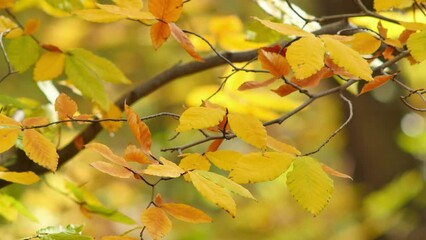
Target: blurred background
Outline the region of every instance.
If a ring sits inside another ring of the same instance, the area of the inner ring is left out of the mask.
[[[425,113],[411,111],[398,98],[406,93],[391,82],[371,93],[359,96],[347,94],[354,106],[354,117],[348,126],[313,157],[330,166],[353,177],[353,181],[334,178],[335,189],[330,203],[319,216],[314,217],[302,209],[286,190],[285,175],[274,181],[247,186],[259,201],[255,202],[237,197],[237,217],[233,220],[228,214],[202,199],[192,186],[180,179],[161,183],[157,189],[165,201],[186,203],[203,210],[215,220],[212,224],[188,224],[173,220],[173,230],[166,239],[192,240],[207,239],[422,239],[426,234],[426,193],[425,188],[426,132]],[[113,178],[90,167],[89,163],[102,158],[98,154],[83,150],[76,158],[66,164],[56,174],[47,174],[42,182],[27,187],[12,185],[0,190],[18,199],[38,221],[33,221],[19,214],[13,219],[0,218],[1,239],[12,240],[30,236],[38,229],[52,225],[83,224],[85,234],[97,237],[121,234],[137,226],[113,222],[97,215],[86,216],[71,198],[60,193],[66,180],[94,194],[105,206],[118,209],[140,224],[140,213],[146,206],[151,196],[150,188],[138,181]],[[62,49],[85,48],[114,62],[132,81],[132,85],[107,85],[107,91],[113,100],[159,73],[181,61],[191,61],[190,57],[171,39],[158,50],[154,50],[150,41],[149,28],[132,21],[123,21],[107,24],[89,23],[74,17],[54,17],[33,6],[37,1],[20,0],[22,9],[17,9],[16,16],[21,22],[37,17],[43,22],[35,37],[43,43],[56,45]],[[183,15],[177,24],[181,27],[205,36],[219,49],[234,51],[259,47],[281,37],[265,32],[266,37],[257,39],[264,43],[244,41],[248,31],[256,30],[251,15],[264,19],[273,19],[253,0],[192,0],[185,4]],[[319,100],[281,125],[268,127],[268,133],[279,139],[296,147],[303,153],[315,151],[348,116],[348,108],[338,96],[330,96]],[[176,80],[137,102],[133,107],[142,117],[164,111],[182,113],[184,106],[198,105],[218,88],[224,76],[230,73],[230,68],[223,66]],[[303,101],[304,97],[295,93],[284,98],[272,95],[266,90],[243,92],[235,91],[240,83],[249,80],[263,80],[269,77],[265,74],[238,73],[230,78],[224,90],[210,100],[229,106],[230,110],[253,114],[264,120],[269,120],[289,111]],[[153,135],[153,153],[177,161],[177,154],[159,151],[164,148],[185,144],[202,137],[199,133],[183,134],[172,141],[177,123],[174,119],[158,118],[147,122]],[[32,71],[13,75],[0,84],[0,95],[7,95],[30,102],[40,111],[48,111],[43,105],[50,103],[32,78]],[[293,0],[310,14],[317,16],[359,12],[351,0],[329,0],[325,1]],[[401,71],[399,79],[413,88],[423,88],[426,75],[426,62],[412,66],[408,62],[402,61],[398,65]],[[116,154],[122,154],[126,146],[134,141],[126,125],[114,134],[103,132],[94,140],[108,145]],[[62,84],[63,78],[53,82],[60,92],[65,92],[78,102],[80,113],[91,113],[91,104]],[[241,142],[233,140],[224,143],[221,149],[232,149],[248,152],[254,149]],[[63,129],[61,145],[65,145],[83,126],[76,126],[71,130]],[[353,21],[373,28],[378,22],[371,19],[361,18]],[[212,54],[202,42],[193,39],[198,50],[204,55]],[[327,80],[311,91],[320,91],[335,85],[335,81]],[[398,36],[402,29],[388,24],[391,36]],[[207,144],[188,149],[188,152],[205,151]],[[425,107],[421,99],[412,99],[413,106]],[[0,73],[5,73],[7,64],[1,59]],[[371,10],[373,1],[364,1]],[[128,235],[138,236],[138,229]]]

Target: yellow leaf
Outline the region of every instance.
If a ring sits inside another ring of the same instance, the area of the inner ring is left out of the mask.
[[[325,50],[322,41],[316,37],[303,37],[298,40],[292,43],[288,48],[286,53],[286,57],[297,79],[304,79],[309,77],[319,71],[324,65],[324,60]]]
[[[104,236],[100,239],[103,240],[138,240],[140,239],[132,237],[124,236]]]
[[[426,58],[426,29],[422,31],[417,33],[412,34],[407,41],[407,47],[410,51],[412,56],[413,56],[416,61],[421,62],[425,60]]]
[[[161,157],[159,161],[163,164],[153,164],[149,165],[145,170],[140,171],[140,173],[154,176],[176,178],[182,175],[185,171],[174,163]]]
[[[236,204],[228,191],[222,187],[216,184],[201,176],[195,171],[189,172],[192,183],[197,190],[203,197],[212,202],[227,212],[234,218],[236,214]]]
[[[24,33],[28,35],[31,35],[35,33],[39,29],[41,22],[39,19],[30,19],[26,21],[24,29]]]
[[[266,147],[266,130],[261,121],[256,118],[249,115],[246,115],[234,113],[229,113],[228,118],[229,124],[232,130],[236,135],[237,137],[250,144],[256,147],[261,149]]]
[[[363,55],[365,55],[372,54],[378,50],[381,45],[381,41],[368,32],[360,32],[353,35],[353,39],[347,42],[347,43],[350,47],[358,52]]]
[[[102,4],[98,4],[97,2],[96,6],[105,11],[109,13],[114,14],[121,15],[133,20],[153,20],[156,18],[149,12],[138,11],[140,10],[138,9],[133,9],[125,8],[114,5]]]
[[[284,35],[290,36],[307,37],[315,37],[312,33],[305,31],[296,26],[288,24],[282,23],[278,23],[272,22],[268,20],[262,20],[256,17],[253,18],[258,21],[267,27],[280,33]]]
[[[279,152],[289,153],[295,155],[299,155],[302,153],[294,147],[285,143],[282,142],[270,136],[267,136],[267,146],[272,149]]]
[[[370,81],[373,80],[372,76],[372,71],[367,61],[362,58],[360,54],[351,48],[347,46],[341,42],[335,39],[331,36],[326,35],[322,35],[321,38],[325,44],[325,46],[332,60],[339,66],[344,68],[348,72],[364,80]]]
[[[10,19],[2,15],[0,17],[0,32],[3,32],[9,29],[9,30],[12,29],[16,28],[16,26],[17,26],[15,22],[14,22]]]
[[[56,146],[52,143],[45,137],[40,133],[33,129],[25,129],[23,135],[23,147],[26,154],[31,160],[40,165],[54,172],[56,171],[58,163],[58,159],[59,157],[56,151]]]
[[[396,8],[404,8],[408,7],[412,5],[414,0],[374,0],[374,9],[377,11],[383,11],[390,10]]]
[[[210,168],[210,163],[206,158],[206,157],[200,154],[196,153],[192,154],[190,154],[186,156],[180,161],[179,166],[181,168],[185,171],[196,170],[204,170],[208,171]],[[184,175],[184,177],[186,181],[190,181],[190,179],[188,175]]]
[[[73,14],[80,18],[85,20],[87,21],[99,23],[106,23],[118,21],[126,18],[126,16],[108,12],[102,9],[83,9],[79,10],[73,11]]]
[[[2,114],[0,114],[0,126],[14,126],[19,127],[20,125],[20,123],[9,117]]]
[[[206,214],[200,210],[193,207],[185,204],[173,203],[164,203],[166,204],[161,204],[161,209],[162,209],[175,218],[180,220],[183,221],[193,223],[208,223],[212,222],[212,219]]]
[[[40,81],[51,80],[61,75],[64,69],[65,59],[65,54],[61,52],[47,52],[39,58],[39,59],[36,63],[34,69],[33,77],[35,81]]]
[[[177,132],[181,132],[193,129],[203,129],[215,126],[219,124],[225,114],[225,110],[218,108],[194,107],[190,107],[182,113],[179,119],[179,125],[176,130]]]
[[[29,185],[38,182],[40,179],[35,173],[31,171],[23,172],[14,172],[4,171],[0,171],[0,179],[11,182],[16,183],[27,185]]]
[[[69,96],[64,93],[61,93],[57,98],[55,101],[55,109],[58,113],[59,120],[63,120],[67,119],[72,118],[75,113],[76,113],[78,108],[76,102],[69,97]]]
[[[416,31],[419,30],[426,30],[426,25],[425,23],[415,22],[405,22],[401,21],[399,22],[405,29],[410,30]]]
[[[102,172],[115,177],[124,178],[129,178],[133,176],[133,173],[127,169],[121,166],[115,165],[107,162],[101,161],[94,161],[96,162],[92,162],[90,165],[96,169]]]
[[[226,171],[230,171],[236,167],[236,164],[238,160],[241,156],[244,156],[240,153],[235,151],[229,150],[220,150],[218,151],[212,152],[208,152],[206,153],[206,157],[216,166],[221,169]]]
[[[143,164],[150,164],[154,163],[153,161],[149,159],[145,153],[134,145],[128,145],[126,148],[124,155],[124,159],[128,161],[137,162]]]
[[[127,167],[128,165],[126,160],[125,159],[114,154],[109,147],[103,144],[99,143],[90,143],[85,145],[85,148],[93,150],[97,152],[110,161],[117,164],[121,166]]]
[[[329,202],[333,191],[333,181],[323,170],[320,163],[314,158],[305,156],[295,159],[293,163],[293,169],[287,175],[287,185],[290,192],[298,203],[304,208],[315,216],[319,214]]]
[[[21,131],[19,128],[0,128],[0,137],[1,141],[0,148],[0,153],[2,153],[6,151],[15,145],[16,142]]]
[[[125,110],[127,121],[128,124],[134,136],[139,144],[141,148],[145,153],[149,154],[152,142],[151,135],[150,131],[148,127],[145,123],[141,121],[137,113],[126,104],[125,106]]]
[[[123,114],[122,113],[120,109],[113,103],[111,103],[109,108],[107,112],[103,111],[101,111],[102,115],[102,118],[106,118],[117,119],[121,118]],[[108,131],[109,133],[115,132],[122,127],[122,122],[120,121],[104,121],[100,123],[102,127]]]
[[[248,198],[254,200],[256,200],[253,196],[247,189],[230,179],[218,174],[211,172],[199,170],[196,173],[203,177],[216,184],[226,189],[231,192],[243,197]]]
[[[275,179],[285,172],[289,167],[291,163],[295,156],[285,153],[271,152],[258,152],[244,155],[238,160],[235,168],[230,171],[229,178],[238,183],[243,184],[261,182],[270,181]]]
[[[160,239],[166,236],[170,231],[172,227],[172,224],[170,220],[163,209],[156,207],[150,207],[142,212],[141,216],[141,220],[142,222],[145,226],[150,236],[155,240]]]
[[[113,0],[114,3],[119,6],[125,8],[139,10],[143,8],[143,2],[140,0]]]

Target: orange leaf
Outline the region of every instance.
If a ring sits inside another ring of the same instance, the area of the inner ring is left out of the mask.
[[[382,21],[379,21],[377,27],[380,37],[381,35],[385,40],[387,37],[387,35],[388,29],[387,29],[384,27],[383,26],[381,22]]]
[[[163,202],[161,195],[159,193],[155,196],[154,201],[154,203],[158,206],[159,206],[164,203]]]
[[[25,129],[23,135],[23,144],[24,150],[26,154],[31,160],[40,165],[54,172],[56,171],[58,163],[58,159],[59,157],[56,151],[56,146],[52,143],[45,137],[40,133],[33,129]]]
[[[39,29],[41,22],[39,19],[30,19],[26,21],[24,29],[24,33],[28,35],[32,35],[33,34]]]
[[[408,39],[411,35],[412,34],[416,32],[415,30],[411,30],[407,29],[403,31],[400,35],[398,39],[401,44],[405,44],[406,43]]]
[[[290,67],[285,57],[278,53],[265,51],[267,50],[260,49],[258,52],[258,59],[260,62],[263,68],[269,71],[270,73],[276,77],[280,77],[286,75],[290,72]]]
[[[55,109],[58,113],[58,116],[60,120],[65,120],[73,117],[73,116],[77,111],[77,107],[78,109],[76,102],[69,97],[69,96],[64,93],[61,93],[57,98],[55,102]]]
[[[111,103],[109,108],[107,112],[103,111],[101,112],[102,116],[102,118],[109,118],[116,119],[121,118],[122,114],[121,110],[115,105],[116,104]],[[115,132],[120,128],[122,127],[122,122],[120,121],[105,121],[100,123],[102,127],[108,131],[109,133]]]
[[[156,207],[151,207],[143,211],[141,216],[141,220],[145,226],[150,236],[154,239],[160,239],[166,236],[170,231],[172,227],[172,224],[170,220],[163,209]]]
[[[217,151],[220,146],[224,140],[222,137],[221,139],[217,139],[212,142],[209,146],[207,152],[213,152]]]
[[[338,177],[345,178],[353,180],[354,179],[350,176],[346,174],[340,172],[324,164],[321,165],[323,166],[321,166],[324,172],[325,172],[330,175],[332,175]]]
[[[124,155],[124,159],[128,161],[137,162],[143,164],[150,164],[155,163],[151,160],[150,160],[142,150],[138,148],[134,145],[128,145],[126,148]]]
[[[0,9],[9,8],[13,7],[15,3],[15,0],[1,0],[0,3]]]
[[[268,86],[269,85],[273,83],[280,78],[276,77],[274,77],[270,79],[265,81],[248,81],[241,84],[238,89],[239,90],[241,91],[251,89]]]
[[[101,161],[95,161],[97,162],[92,162],[90,165],[96,169],[102,172],[115,177],[124,178],[129,178],[134,175],[133,174],[133,173],[127,169],[121,166],[115,165],[107,162]]]
[[[63,52],[59,47],[49,44],[45,44],[41,45],[41,47],[49,51],[54,52]]]
[[[195,51],[195,47],[183,31],[174,23],[168,23],[168,25],[170,29],[172,35],[176,40],[182,47],[185,51],[197,61],[203,62],[202,57]]]
[[[212,219],[206,214],[200,210],[193,207],[185,204],[171,203],[164,203],[166,204],[161,204],[161,209],[165,210],[167,213],[179,220],[192,223],[208,223],[212,222]]]
[[[148,127],[145,123],[141,121],[137,113],[133,110],[127,105],[125,105],[125,110],[127,121],[132,132],[134,136],[139,144],[141,148],[146,154],[150,154],[150,150],[152,142],[151,138],[151,134],[149,129]]]
[[[383,54],[383,56],[386,60],[390,60],[394,58],[393,54],[394,48],[389,46],[387,46],[385,50],[384,50],[382,54]]]
[[[154,49],[157,49],[167,40],[170,35],[170,28],[168,24],[167,23],[159,22],[151,26],[150,34]]]
[[[82,150],[84,147],[84,137],[82,135],[78,135],[74,140],[74,145],[77,150]]]
[[[157,18],[158,18],[167,23],[174,22],[176,22],[179,18],[182,12],[183,8],[183,0],[149,0],[148,3],[148,8],[151,13]]]
[[[114,163],[118,164],[118,165],[127,167],[128,165],[125,159],[114,154],[109,147],[103,144],[99,143],[90,143],[85,145],[86,148],[93,150],[97,152],[103,156],[105,158]]]
[[[49,123],[48,118],[46,117],[30,117],[32,118],[27,118],[22,121],[22,125],[26,127],[31,127],[45,125]]]
[[[391,74],[393,75],[381,75],[374,77],[373,81],[371,81],[364,85],[360,93],[360,95],[367,92],[371,91],[379,87],[385,83],[389,80],[393,78],[396,74]]]

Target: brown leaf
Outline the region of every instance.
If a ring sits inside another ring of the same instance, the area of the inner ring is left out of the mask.
[[[279,77],[287,75],[290,71],[290,66],[285,57],[278,53],[273,52],[269,52],[263,49],[258,50],[258,59],[264,69],[268,70],[270,73],[276,77]]]
[[[396,74],[391,74],[393,75],[381,75],[374,77],[374,80],[369,82],[363,86],[363,87],[359,95],[360,95],[373,90],[379,87],[384,84],[389,80],[393,78]]]
[[[125,110],[127,121],[132,132],[135,138],[144,152],[149,155],[152,142],[151,135],[150,131],[148,127],[145,123],[141,121],[137,113],[127,105],[125,105]]]
[[[411,35],[412,34],[416,32],[415,30],[411,30],[405,29],[400,35],[398,39],[401,44],[406,44],[406,43],[408,39]]]
[[[273,83],[280,78],[276,77],[274,77],[265,81],[248,81],[241,84],[238,89],[239,90],[241,91],[251,89],[263,87],[267,86]]]
[[[383,37],[384,40],[385,38],[386,40],[387,36],[388,29],[384,28],[381,22],[382,21],[379,21],[377,27],[379,34],[379,35]]]
[[[386,60],[390,60],[394,58],[393,54],[394,50],[394,48],[389,46],[387,46],[385,50],[384,50],[382,54],[383,54],[383,56]]]
[[[221,139],[217,139],[212,142],[209,146],[207,150],[207,152],[213,152],[217,151],[220,146],[224,140],[222,137]]]
[[[333,73],[337,75],[351,79],[358,79],[360,78],[356,76],[351,74],[346,70],[342,67],[338,66],[329,56],[326,56],[325,59],[325,65],[332,70]]]

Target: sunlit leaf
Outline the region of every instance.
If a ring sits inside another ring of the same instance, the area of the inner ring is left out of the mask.
[[[1,141],[0,148],[0,153],[2,153],[8,150],[15,145],[16,142],[21,131],[19,128],[0,128],[0,137]]]
[[[267,146],[272,149],[278,152],[289,153],[295,155],[300,155],[301,153],[300,151],[293,146],[290,145],[280,141],[268,135],[267,138]]]
[[[133,173],[127,169],[121,166],[112,164],[107,162],[101,161],[94,161],[96,162],[92,162],[90,165],[96,169],[102,172],[115,177],[124,178],[129,178],[133,176]]]
[[[204,171],[196,171],[199,175],[224,188],[231,192],[236,194],[242,197],[248,198],[254,200],[256,200],[255,199],[251,193],[245,188],[232,180],[223,176],[212,172]]]
[[[404,8],[408,7],[412,5],[414,0],[374,0],[374,9],[377,11],[384,11],[396,8]]]
[[[232,169],[229,175],[229,178],[238,183],[243,184],[261,182],[270,181],[275,179],[285,172],[289,167],[294,157],[293,155],[287,153],[269,152],[258,152],[244,155],[240,158],[238,160],[234,169]]]
[[[107,119],[105,118],[114,119],[120,119],[122,116],[123,115],[121,111],[114,103],[110,103],[110,107],[109,107],[108,111],[101,111],[102,117],[102,118]],[[120,121],[103,121],[99,124],[110,133],[115,132],[122,127],[122,122]]]
[[[262,20],[256,17],[254,17],[254,19],[260,22],[267,27],[276,31],[284,35],[290,36],[307,37],[311,37],[315,36],[311,33],[303,30],[296,26],[288,24],[282,23],[278,23],[272,22],[268,20]]]
[[[176,22],[179,18],[182,12],[183,8],[183,0],[149,0],[148,3],[148,8],[151,13],[157,18],[158,18],[167,23],[174,22]]]
[[[408,22],[400,21],[399,23],[405,28],[408,30],[414,30],[412,31],[422,30],[426,30],[426,23],[416,22]]]
[[[23,172],[16,172],[4,171],[0,171],[0,179],[11,182],[16,183],[27,185],[29,185],[37,182],[41,179],[35,173],[31,171]]]
[[[407,41],[407,47],[410,51],[415,60],[419,62],[426,60],[426,43],[425,45],[426,39],[426,30],[420,32],[412,34],[408,40]]]
[[[167,23],[159,22],[151,26],[150,33],[150,34],[154,49],[158,49],[169,37],[171,33],[171,31],[169,26]]]
[[[324,42],[327,50],[331,58],[338,66],[342,67],[350,73],[364,80],[370,81],[374,79],[371,77],[372,71],[367,61],[361,57],[359,53],[354,50],[346,45],[330,36],[326,35],[322,35],[321,38]]]
[[[225,114],[225,110],[218,108],[194,107],[190,107],[182,113],[179,119],[179,125],[176,130],[177,132],[181,132],[193,129],[203,129],[215,126],[219,124]]]
[[[12,126],[19,127],[20,125],[20,123],[19,123],[13,119],[0,113],[0,126]]]
[[[266,130],[261,121],[256,118],[249,115],[246,115],[234,113],[229,113],[228,118],[229,124],[232,130],[236,135],[237,137],[250,144],[258,148],[266,148]]]
[[[319,214],[329,202],[334,188],[333,185],[333,181],[324,171],[320,163],[314,158],[305,156],[295,159],[293,163],[293,169],[287,175],[287,185],[290,192],[298,203],[304,208],[315,216]]]
[[[103,144],[99,143],[90,143],[85,145],[85,148],[93,150],[97,152],[110,161],[117,164],[121,166],[128,166],[127,162],[125,159],[114,154],[109,147]]]
[[[39,46],[34,39],[27,35],[23,35],[12,39],[4,39],[4,45],[9,61],[13,68],[22,73],[26,71],[30,67],[35,64],[39,57]]]
[[[40,165],[50,170],[51,171],[55,172],[57,168],[59,155],[57,154],[55,145],[52,143],[45,137],[40,133],[33,129],[25,129],[23,135],[23,147],[26,154],[31,160]]]
[[[264,69],[268,70],[270,73],[276,77],[279,77],[287,75],[290,71],[290,67],[285,57],[278,53],[274,52],[266,51],[262,49],[261,48],[258,52],[258,59]]]
[[[76,102],[69,97],[69,96],[64,93],[61,93],[57,98],[55,102],[55,109],[58,113],[59,120],[63,120],[67,119],[72,118],[75,113],[76,113],[78,108]]]
[[[51,80],[61,75],[64,69],[65,60],[65,56],[66,55],[61,52],[48,52],[43,55],[40,58],[36,63],[34,68],[33,77],[35,81],[38,81]]]
[[[350,47],[358,52],[363,55],[365,55],[372,54],[378,50],[381,45],[381,41],[374,36],[368,32],[358,32],[360,33],[356,33],[352,36],[355,37],[350,41],[346,42]]]
[[[197,190],[207,200],[212,202],[229,213],[233,218],[236,214],[236,204],[228,191],[222,187],[203,177],[199,175],[197,171],[190,171],[189,173],[192,183]]]
[[[96,6],[105,11],[112,14],[116,14],[124,16],[127,18],[134,20],[139,20],[143,21],[148,20],[153,20],[156,18],[149,12],[145,12],[141,11],[138,9],[134,9],[123,7],[118,6],[116,5],[100,4],[96,4]]]
[[[139,148],[138,148],[134,145],[128,145],[126,148],[123,158],[127,161],[137,162],[143,164],[150,164],[154,163],[153,161],[149,159],[145,153]]]
[[[139,0],[113,0],[114,3],[119,6],[125,8],[138,10],[142,9],[143,5],[143,2]]]
[[[208,159],[209,160],[217,167],[226,171],[230,171],[235,168],[238,160],[238,159],[244,155],[239,152],[234,151],[230,150],[221,150],[213,152],[208,152],[205,154]]]
[[[196,170],[204,170],[208,171],[210,168],[210,163],[206,158],[206,157],[202,155],[197,153],[193,153],[186,156],[180,161],[179,166],[181,168],[185,171]],[[185,180],[190,181],[190,179],[188,175],[184,175]]]
[[[22,121],[22,125],[25,127],[29,128],[29,127],[45,125],[49,123],[49,121],[47,117],[41,116],[43,117],[34,117],[26,118]]]
[[[163,209],[156,207],[150,207],[142,212],[141,216],[141,220],[142,222],[145,226],[150,236],[154,239],[160,239],[166,236],[170,231],[172,227],[172,223]]]
[[[127,120],[127,122],[135,138],[144,152],[148,154],[150,153],[151,143],[152,145],[151,133],[147,125],[142,121],[140,119],[137,113],[127,105],[125,105],[125,112]]]
[[[323,171],[330,175],[342,178],[345,178],[353,180],[354,179],[350,176],[346,174],[340,172],[324,164],[320,165],[322,166]]]
[[[324,65],[324,59],[325,49],[322,42],[319,38],[313,37],[303,37],[298,40],[292,43],[288,48],[286,53],[286,57],[297,79],[304,79],[314,74],[320,70]]]
[[[25,34],[30,35],[34,34],[39,28],[41,23],[40,19],[34,18],[35,19],[30,19],[25,22],[24,31]]]
[[[373,80],[364,85],[360,93],[361,94],[371,91],[381,86],[394,77],[397,74],[393,74],[391,75],[383,75],[375,76]]]
[[[185,171],[174,163],[168,160],[161,157],[159,161],[163,164],[151,164],[145,169],[141,171],[140,172],[140,173],[154,176],[176,178],[181,176]]]
[[[180,220],[183,221],[193,223],[208,223],[212,222],[212,219],[206,214],[200,210],[191,206],[185,204],[175,203],[164,203],[159,207],[175,218]]]
[[[106,23],[118,21],[126,18],[126,16],[108,12],[102,9],[80,9],[82,10],[73,11],[73,14],[84,20],[92,22],[101,23]]]
[[[182,47],[185,51],[197,61],[203,61],[201,56],[196,52],[194,46],[184,32],[174,23],[168,23],[171,33],[171,34]]]

